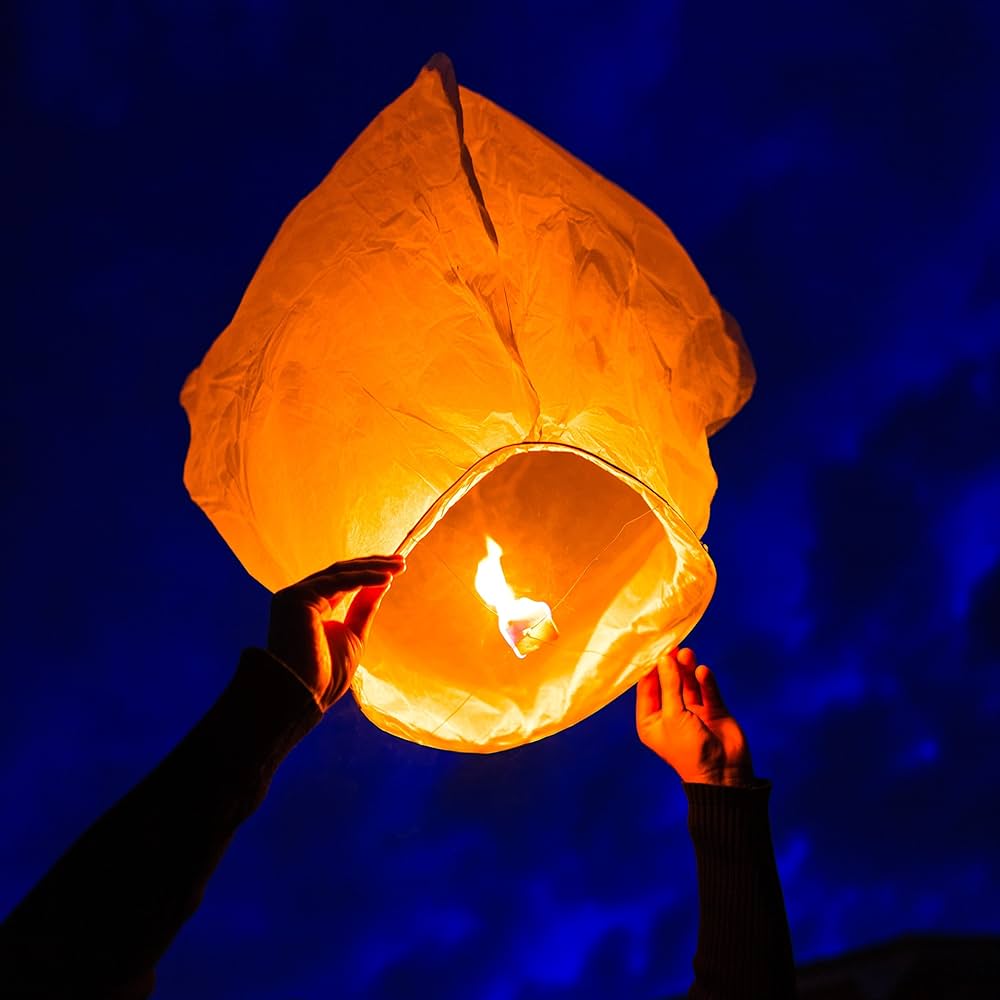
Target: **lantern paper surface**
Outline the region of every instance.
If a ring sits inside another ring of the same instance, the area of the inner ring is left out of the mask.
[[[456,84],[449,62],[438,55],[400,97],[376,118],[283,224],[230,323],[184,386],[182,401],[192,425],[185,484],[251,574],[275,591],[334,561],[374,553],[405,552],[409,563],[383,604],[352,688],[362,711],[382,729],[426,745],[481,753],[512,747],[555,733],[594,712],[637,681],[661,653],[684,638],[710,601],[716,574],[701,539],[716,484],[706,439],[744,404],[754,376],[742,339],[664,223],[634,199],[505,110]],[[497,540],[511,592],[548,605],[554,625],[523,659],[514,653],[473,584],[489,538]]]

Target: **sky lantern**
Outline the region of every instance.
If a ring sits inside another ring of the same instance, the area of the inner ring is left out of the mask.
[[[702,541],[716,484],[706,439],[737,412],[752,392],[753,369],[743,340],[665,224],[640,203],[516,117],[457,83],[449,60],[436,55],[408,90],[378,115],[280,227],[231,322],[184,385],[182,400],[192,426],[184,483],[249,572],[268,588],[277,590],[332,562],[375,552],[404,552],[409,565],[384,602],[352,687],[359,706],[376,725],[407,740],[446,749],[487,753],[537,740],[579,722],[634,684],[660,653],[682,640],[706,610],[716,573]]]

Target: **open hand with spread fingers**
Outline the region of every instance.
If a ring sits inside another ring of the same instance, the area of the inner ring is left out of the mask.
[[[275,594],[272,600],[267,648],[290,669],[312,693],[319,707],[325,711],[348,690],[377,610],[395,575],[405,570],[405,559],[400,555],[366,557],[336,563]],[[343,596],[357,590],[342,621],[334,618],[333,609]]]
[[[659,659],[656,665],[637,685],[636,726],[640,740],[674,768],[683,781],[691,783],[733,785],[750,785],[754,780],[751,758],[744,734],[724,703],[714,674],[706,665],[698,665],[694,650],[685,648],[671,651]]]

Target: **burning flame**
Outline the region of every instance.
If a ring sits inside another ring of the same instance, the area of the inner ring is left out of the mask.
[[[479,562],[475,579],[475,587],[480,596],[497,614],[500,633],[519,659],[558,637],[558,631],[552,618],[552,612],[547,604],[525,597],[517,597],[507,582],[501,565],[502,549],[495,540],[486,536],[487,556]]]

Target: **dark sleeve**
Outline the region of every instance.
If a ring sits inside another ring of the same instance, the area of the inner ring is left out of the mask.
[[[99,996],[119,1000],[147,997],[153,989],[155,965],[183,923],[196,911],[206,883],[238,825],[261,803],[275,769],[292,747],[320,720],[321,714],[304,685],[267,652],[253,649],[245,651],[233,678],[217,702],[161,764],[81,836],[0,926],[0,996],[59,998]]]
[[[731,1000],[757,998],[780,1000],[795,997],[795,976],[790,936],[771,838],[767,809],[771,785],[765,780],[748,787],[729,787],[701,784],[684,784],[688,800],[688,825],[696,856],[700,909],[698,943],[693,963],[695,980],[687,995],[694,1000]]]

